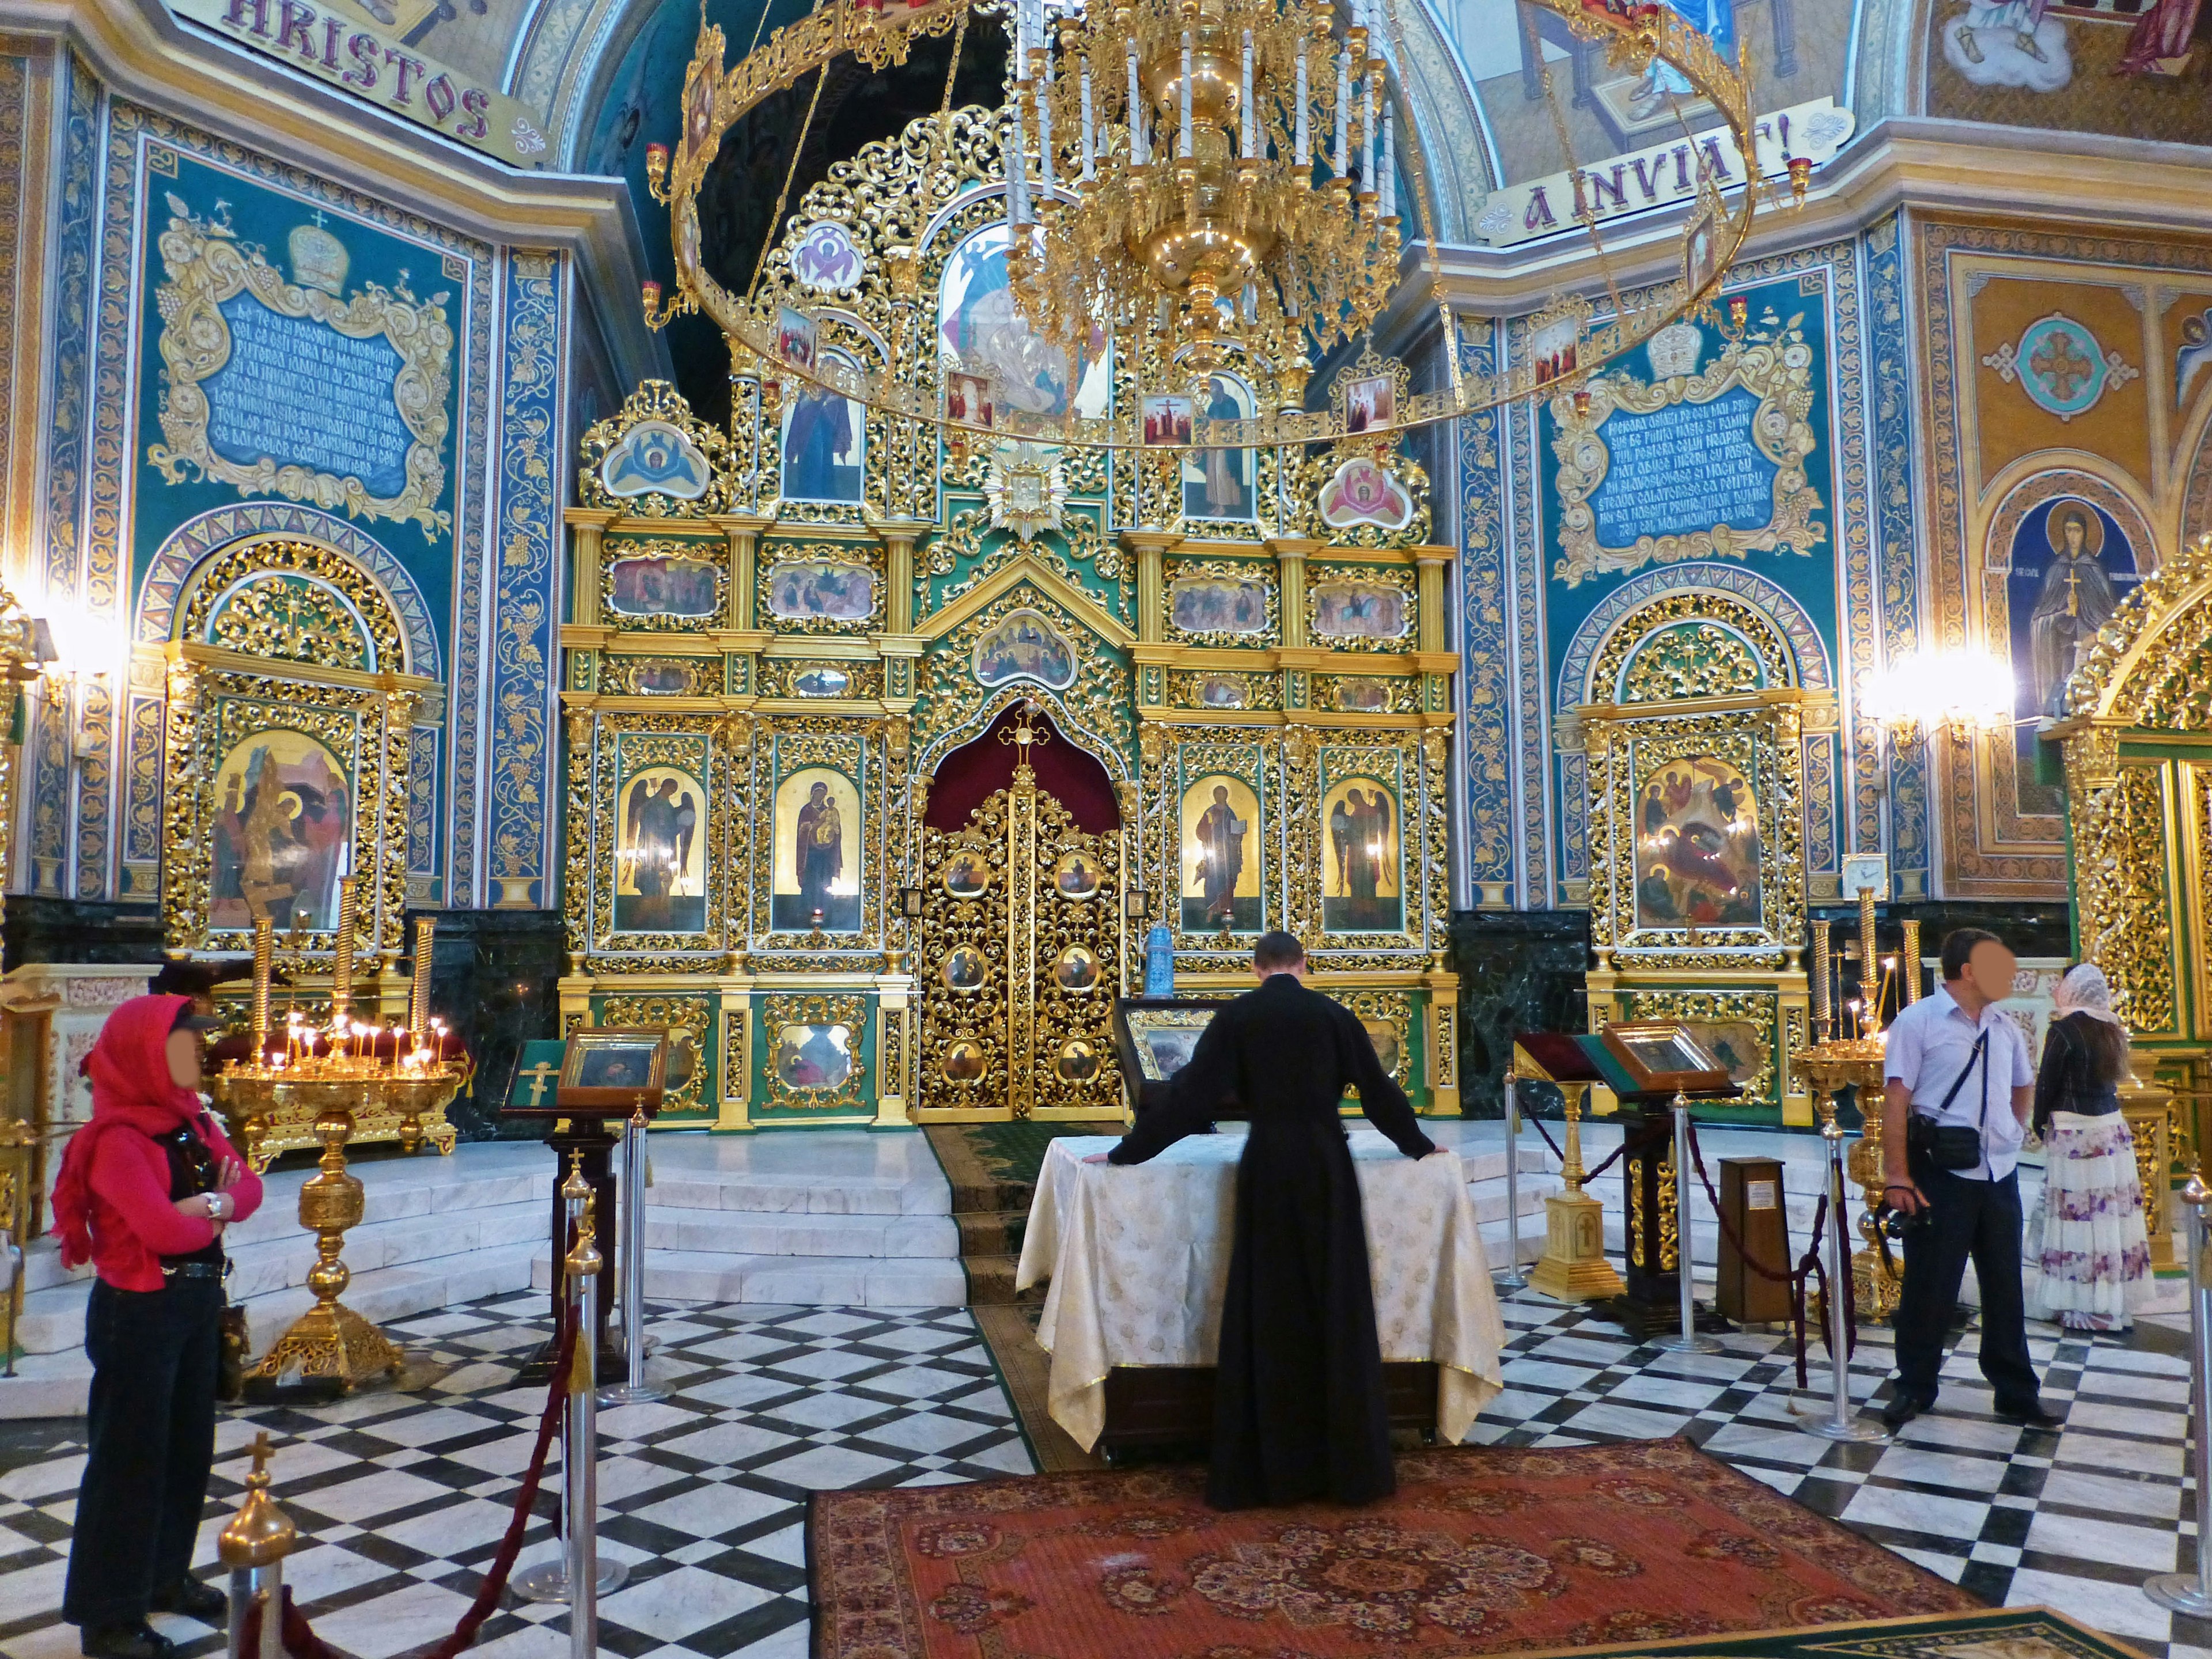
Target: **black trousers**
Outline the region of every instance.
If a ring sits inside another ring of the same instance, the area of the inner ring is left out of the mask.
[[[1894,1392],[1931,1404],[1936,1396],[1942,1349],[1969,1258],[1974,1262],[1981,1296],[1980,1366],[2001,1407],[2026,1406],[2039,1400],[2039,1388],[2026,1344],[2021,1261],[2022,1217],[2016,1172],[1996,1182],[1965,1179],[1916,1155],[1910,1159],[1911,1175],[1929,1203],[1929,1221],[1906,1230],[1904,1241],[1905,1267],[1899,1304],[1893,1318],[1899,1376]]]
[[[88,1405],[88,1453],[73,1526],[63,1607],[64,1620],[91,1630],[144,1619],[153,1595],[185,1577],[204,1507],[213,1454],[222,1293],[218,1280],[176,1279],[159,1291],[137,1292],[95,1282],[88,1306],[86,1349],[94,1368]]]

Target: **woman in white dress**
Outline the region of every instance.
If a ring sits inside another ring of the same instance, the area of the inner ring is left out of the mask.
[[[2128,1035],[2112,1009],[2110,987],[2101,969],[2084,963],[2068,970],[2055,994],[2057,1013],[2048,1030],[2037,1085],[2033,1122],[2046,1147],[2044,1221],[2039,1246],[2039,1311],[2072,1329],[2124,1330],[2153,1291],[2142,1192],[2131,1133],[2121,1112],[2117,1085],[2127,1074]]]

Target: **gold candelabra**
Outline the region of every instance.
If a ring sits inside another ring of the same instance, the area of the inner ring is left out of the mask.
[[[327,1026],[313,1027],[295,1010],[288,1013],[281,1048],[270,1030],[270,1006],[273,928],[266,920],[257,924],[254,937],[252,1056],[228,1066],[210,1082],[210,1091],[232,1121],[243,1122],[247,1156],[257,1159],[272,1120],[312,1112],[313,1132],[322,1148],[318,1173],[303,1183],[298,1198],[301,1224],[316,1236],[316,1261],[306,1279],[317,1300],[269,1350],[250,1375],[271,1382],[296,1370],[305,1378],[333,1378],[346,1388],[398,1370],[401,1351],[372,1323],[339,1302],[351,1276],[342,1258],[343,1235],[364,1217],[364,1188],[347,1170],[345,1149],[362,1113],[398,1115],[404,1149],[417,1151],[425,1138],[423,1118],[434,1115],[441,1151],[450,1151],[454,1133],[441,1113],[469,1078],[468,1060],[446,1057],[444,1023],[428,1019],[427,969],[434,921],[418,922],[415,1010],[428,1025],[380,1028],[349,1018],[356,877],[341,882],[331,1018]]]

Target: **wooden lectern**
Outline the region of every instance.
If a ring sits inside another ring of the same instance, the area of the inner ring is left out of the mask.
[[[556,1171],[549,1231],[554,1271],[550,1292],[556,1320],[563,1302],[560,1267],[572,1244],[558,1188],[574,1153],[581,1152],[581,1173],[593,1191],[593,1231],[603,1261],[594,1333],[599,1376],[613,1376],[626,1361],[608,1342],[607,1319],[616,1298],[616,1181],[610,1159],[623,1123],[641,1109],[649,1120],[659,1113],[665,1097],[669,1046],[666,1028],[581,1028],[563,1039],[531,1040],[522,1048],[502,1116],[547,1121],[546,1143],[555,1154]],[[526,1376],[550,1359],[550,1344],[523,1370]]]

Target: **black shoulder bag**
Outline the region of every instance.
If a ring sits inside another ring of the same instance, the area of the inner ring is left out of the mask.
[[[1984,1069],[1982,1114],[1978,1126],[1939,1125],[1934,1118],[1914,1110],[1907,1123],[1907,1149],[1925,1158],[1935,1168],[1949,1170],[1972,1169],[1981,1162],[1988,1110],[1986,1048],[1990,1032],[1985,1027],[1977,1038],[1968,1060],[1936,1109],[1938,1114],[1947,1111],[1966,1079],[1979,1062]]]

